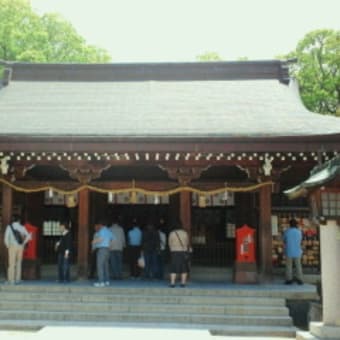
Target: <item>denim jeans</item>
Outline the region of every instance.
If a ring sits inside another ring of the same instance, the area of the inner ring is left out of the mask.
[[[61,282],[69,282],[70,280],[70,260],[69,258],[70,254],[66,259],[65,256],[63,253],[59,253],[58,256],[58,280]]]
[[[114,250],[110,251],[110,261],[112,273],[113,278],[116,279],[121,279],[122,277],[122,251],[117,250]]]
[[[145,266],[144,271],[144,276],[147,278],[155,278],[157,273],[157,251],[144,251]]]
[[[157,255],[157,261],[156,278],[159,279],[163,279],[164,277],[164,272],[165,254],[165,250],[161,250]]]
[[[98,248],[97,253],[97,267],[98,281],[102,283],[109,281],[109,262],[110,252],[109,248],[104,247],[102,248]]]
[[[138,258],[140,257],[141,251],[141,247],[139,246],[129,246],[128,251],[128,257],[130,269],[130,276],[136,278],[140,276],[140,269],[137,264]]]

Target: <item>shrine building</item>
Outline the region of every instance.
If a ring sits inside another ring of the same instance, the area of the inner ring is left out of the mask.
[[[265,280],[270,279],[275,269],[284,266],[281,235],[291,217],[297,218],[305,236],[304,266],[316,273],[320,268],[318,227],[311,222],[309,205],[305,197],[290,202],[282,192],[304,181],[315,166],[323,163],[340,153],[340,118],[310,112],[302,105],[297,83],[288,76],[288,63],[276,60],[267,61],[118,64],[46,64],[3,62],[3,73],[0,82],[0,169],[1,195],[0,260],[3,265],[6,252],[3,242],[4,230],[14,212],[20,214],[24,222],[37,226],[39,231],[38,256],[42,264],[55,263],[54,245],[59,236],[59,222],[66,219],[70,222],[75,243],[77,272],[79,277],[86,277],[88,271],[93,225],[98,218],[104,217],[108,219],[120,216],[126,230],[135,217],[142,227],[151,217],[156,223],[163,218],[168,231],[174,218],[179,217],[190,234],[193,248],[193,265],[224,269],[235,264],[235,230],[245,224],[255,229],[256,257],[259,278]]]

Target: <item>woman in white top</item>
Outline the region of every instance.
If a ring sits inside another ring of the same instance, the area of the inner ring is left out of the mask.
[[[175,287],[176,277],[178,273],[181,277],[181,287],[185,287],[186,285],[189,268],[188,249],[189,251],[189,238],[188,233],[184,230],[180,221],[179,220],[174,223],[173,229],[170,233],[168,239],[168,243],[170,251],[171,256],[170,273],[170,286],[171,288]]]
[[[30,235],[27,231],[25,227],[20,223],[20,216],[14,215],[12,219],[12,223],[7,226],[4,237],[4,242],[8,250],[8,284],[16,284],[20,283],[21,279],[22,267],[22,261],[23,253],[25,245],[30,239]],[[16,237],[15,232],[17,235]]]

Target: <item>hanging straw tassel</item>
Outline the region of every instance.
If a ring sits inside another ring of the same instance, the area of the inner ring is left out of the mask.
[[[137,195],[135,191],[132,191],[130,195],[130,201],[132,204],[136,204],[137,202]]]
[[[206,196],[204,195],[200,195],[199,198],[199,207],[204,208],[206,207]]]

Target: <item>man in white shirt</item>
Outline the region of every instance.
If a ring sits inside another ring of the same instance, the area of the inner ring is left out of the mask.
[[[4,240],[5,245],[8,249],[8,284],[17,284],[21,282],[22,266],[22,261],[24,248],[26,243],[31,239],[31,235],[27,231],[25,227],[20,223],[20,218],[18,215],[14,215],[12,219],[12,224],[8,225],[5,231]],[[16,231],[18,236],[15,235]]]

